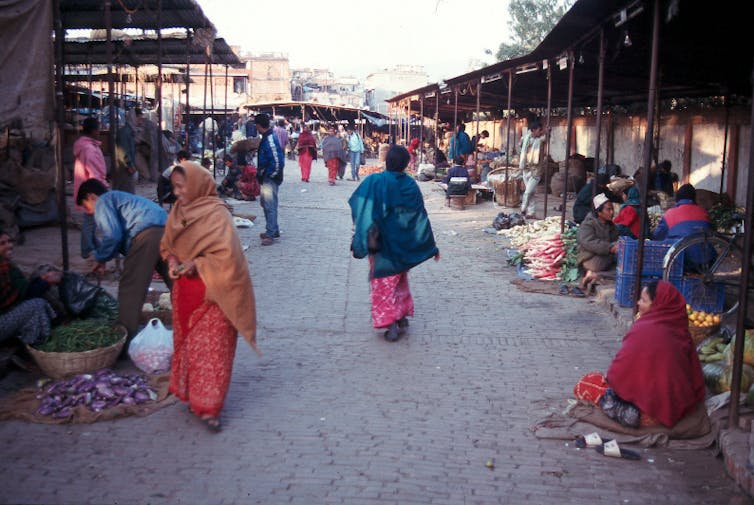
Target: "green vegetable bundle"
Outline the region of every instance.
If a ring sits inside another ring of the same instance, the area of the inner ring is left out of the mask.
[[[566,255],[562,263],[560,274],[561,280],[564,282],[573,282],[579,278],[579,272],[577,260],[577,252],[578,248],[577,241],[577,237],[578,227],[569,227],[560,235],[563,242],[563,247],[566,253]]]
[[[94,319],[76,320],[53,328],[50,338],[44,343],[35,347],[39,350],[45,352],[81,352],[109,346],[119,341],[124,335],[122,328],[110,326],[106,321]]]

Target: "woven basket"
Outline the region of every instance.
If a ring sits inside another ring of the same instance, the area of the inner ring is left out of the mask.
[[[694,343],[694,345],[698,345],[702,341],[709,336],[718,331],[720,324],[704,327],[689,325],[689,332]]]
[[[126,342],[126,332],[123,328],[123,337],[116,343],[110,346],[82,352],[44,352],[27,345],[27,349],[43,373],[53,379],[57,379],[92,371],[111,366],[115,363]]]

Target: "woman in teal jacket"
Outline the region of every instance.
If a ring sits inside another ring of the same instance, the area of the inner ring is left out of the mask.
[[[413,316],[414,308],[407,277],[408,270],[432,257],[438,262],[440,257],[419,187],[414,180],[403,172],[411,158],[405,147],[392,145],[386,155],[386,171],[368,176],[353,193],[349,200],[355,229],[351,247],[355,258],[370,257],[370,281],[373,327],[386,329],[384,336],[389,341],[396,341],[408,325],[407,316]]]

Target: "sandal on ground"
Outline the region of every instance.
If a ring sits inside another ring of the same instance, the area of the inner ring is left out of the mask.
[[[215,417],[203,417],[200,418],[202,422],[208,430],[213,433],[219,433],[221,430],[221,426],[220,419]]]
[[[594,448],[599,453],[606,456],[619,458],[638,461],[642,459],[638,452],[628,449],[620,448],[615,440],[607,441],[607,442]]]
[[[404,317],[397,321],[397,323],[399,328],[406,328],[409,326],[409,322],[407,318],[405,317]]]
[[[568,289],[570,288],[566,285],[564,284],[560,286],[559,293],[559,294],[564,296],[569,294],[569,293],[573,291]],[[577,289],[579,288],[575,288],[573,289]]]
[[[384,334],[384,338],[389,342],[395,342],[401,337],[398,330],[398,326],[397,322],[393,322],[388,329]]]
[[[585,297],[586,295],[582,289],[578,287],[572,287],[570,291],[570,295],[574,297]]]

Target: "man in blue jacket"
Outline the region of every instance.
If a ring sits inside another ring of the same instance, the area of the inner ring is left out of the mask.
[[[90,272],[100,274],[104,273],[105,263],[119,254],[125,255],[122,273],[119,280],[118,292],[119,320],[128,331],[130,340],[138,331],[139,316],[155,270],[160,274],[169,289],[173,284],[168,275],[167,264],[160,257],[160,243],[164,230],[167,214],[159,205],[141,196],[116,190],[108,191],[102,182],[96,179],[88,179],[80,187],[76,196],[76,203],[88,214],[93,215],[97,229],[102,234],[102,240],[94,252],[96,262]]]
[[[270,117],[266,114],[262,113],[255,116],[254,121],[258,131],[262,136],[258,150],[257,171],[257,177],[261,186],[260,203],[264,211],[266,223],[266,231],[260,234],[261,245],[265,246],[273,244],[274,240],[280,236],[277,217],[278,199],[278,188],[283,181],[284,155],[280,145],[270,126]]]
[[[714,232],[714,228],[705,209],[696,203],[696,190],[691,184],[683,184],[675,194],[677,205],[666,211],[661,220],[654,230],[652,238],[656,240],[675,239],[677,240],[693,234],[702,232],[709,233]],[[705,248],[702,243],[686,249],[684,263],[686,270],[696,271],[701,266],[709,264],[717,256],[711,245]]]

